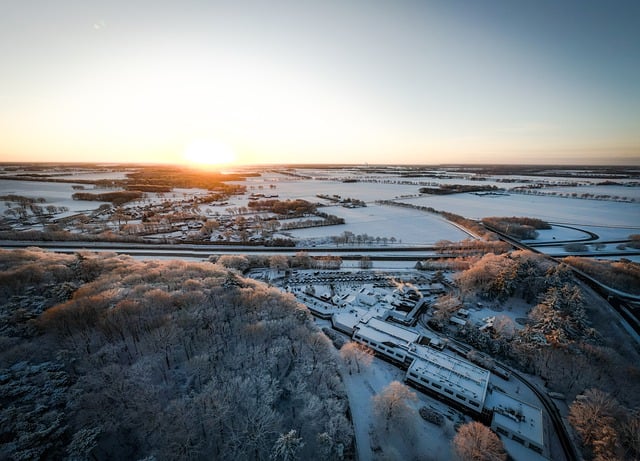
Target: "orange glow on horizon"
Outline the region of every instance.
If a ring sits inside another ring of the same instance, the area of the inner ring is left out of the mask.
[[[225,143],[220,141],[208,139],[195,139],[187,144],[182,153],[182,159],[183,163],[189,166],[201,169],[209,169],[233,164],[236,160],[236,155],[232,147]]]

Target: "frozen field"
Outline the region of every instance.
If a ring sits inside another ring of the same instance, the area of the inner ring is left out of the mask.
[[[401,200],[404,202],[449,211],[475,220],[490,216],[522,216],[535,217],[549,222],[569,225],[595,232],[603,239],[616,239],[625,238],[631,233],[637,233],[640,229],[640,203],[630,203],[543,196],[535,196],[515,194],[502,196],[479,196],[472,194],[457,194],[445,196],[424,196]],[[567,235],[567,229],[558,229],[562,236]],[[554,237],[548,234],[544,238]],[[560,235],[555,238],[561,239]]]
[[[0,179],[0,195],[18,195],[35,199],[39,198],[43,198],[47,201],[41,205],[53,205],[59,207],[67,207],[69,211],[58,216],[63,216],[80,212],[94,210],[104,203],[96,201],[80,201],[72,199],[72,194],[79,191],[73,189],[71,183],[62,183],[27,181],[5,180]],[[4,202],[0,202],[0,212],[4,212],[6,208]],[[93,186],[85,186],[86,190],[89,191]]]
[[[331,235],[338,235],[346,231],[356,234],[367,234],[374,237],[394,237],[398,242],[404,245],[421,244],[432,244],[440,240],[462,240],[470,236],[437,215],[423,212],[416,210],[377,205],[370,205],[363,208],[349,209],[337,206],[324,208],[322,210],[345,219],[346,224],[335,226],[313,228],[290,231],[292,236],[302,239],[317,239]]]

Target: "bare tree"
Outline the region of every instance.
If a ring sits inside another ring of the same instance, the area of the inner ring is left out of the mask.
[[[357,373],[361,373],[361,367],[367,368],[371,365],[373,358],[373,351],[368,347],[353,341],[351,341],[342,346],[340,351],[340,355],[347,366],[350,374],[355,371]]]
[[[385,431],[388,432],[391,423],[402,423],[407,417],[413,413],[413,409],[409,406],[408,402],[417,400],[416,394],[405,385],[397,381],[393,381],[379,394],[375,395],[372,399],[374,412],[379,418],[382,418],[385,424]]]
[[[293,461],[298,459],[298,453],[304,445],[301,437],[298,437],[297,430],[291,430],[287,433],[281,434],[276,441],[273,448],[271,459],[279,461]]]
[[[453,446],[456,456],[462,461],[505,461],[507,456],[502,443],[496,434],[487,427],[480,423],[474,421],[461,426],[453,440]]]
[[[592,452],[594,459],[599,460],[617,459],[620,452],[619,439],[616,427],[616,421],[620,414],[620,408],[618,402],[607,393],[597,389],[589,389],[572,403],[569,409],[569,420],[580,436],[585,448]]]

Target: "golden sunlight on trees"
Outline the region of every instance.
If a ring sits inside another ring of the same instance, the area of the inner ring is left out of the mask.
[[[354,341],[350,341],[340,348],[340,355],[348,369],[349,374],[356,373],[360,373],[362,369],[367,368],[372,364],[374,353],[370,348]]]
[[[620,424],[624,419],[622,409],[616,400],[609,394],[598,389],[588,389],[570,405],[569,421],[579,435],[584,446],[587,450],[587,454],[597,461],[602,461],[622,458],[619,433]]]
[[[397,381],[393,381],[380,393],[372,397],[374,413],[384,424],[385,432],[389,432],[391,425],[400,425],[415,412],[408,402],[417,401],[417,395],[405,385]]]
[[[475,421],[462,425],[453,440],[453,446],[455,454],[460,461],[505,461],[507,456],[502,443],[496,434],[487,427],[480,423]]]

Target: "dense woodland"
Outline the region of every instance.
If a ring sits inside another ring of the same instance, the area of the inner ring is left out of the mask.
[[[347,402],[330,341],[312,323],[307,310],[295,302],[294,298],[243,277],[218,264],[152,261],[142,262],[111,254],[60,255],[32,249],[0,252],[0,459],[289,459],[293,453],[303,458],[341,459],[353,456],[353,431],[347,416]]]

